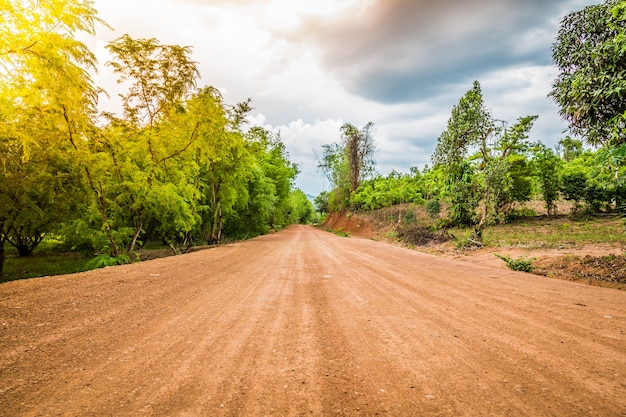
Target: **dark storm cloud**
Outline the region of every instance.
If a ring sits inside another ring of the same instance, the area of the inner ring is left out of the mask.
[[[519,65],[549,65],[551,61],[550,47],[561,17],[567,12],[576,8],[578,1],[558,0],[376,0],[368,8],[352,11],[351,16],[342,15],[333,20],[310,19],[292,39],[305,43],[312,43],[320,47],[324,65],[338,77],[351,92],[378,101],[389,103],[410,101],[427,97],[443,87],[460,83],[467,83],[494,69]]]

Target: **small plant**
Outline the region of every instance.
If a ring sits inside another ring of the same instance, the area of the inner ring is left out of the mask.
[[[526,256],[522,256],[517,258],[513,258],[509,256],[502,256],[498,254],[494,253],[495,256],[503,260],[506,264],[508,268],[515,271],[528,272],[532,272],[534,268],[532,262],[537,258],[527,258]]]
[[[405,226],[408,225],[412,225],[417,223],[417,217],[413,211],[410,211],[406,213],[406,214],[403,221]]]
[[[96,269],[111,266],[122,265],[131,263],[131,258],[127,255],[121,254],[116,257],[109,256],[109,255],[104,254],[96,257],[87,263],[89,269]]]
[[[454,240],[454,244],[457,249],[462,250],[469,250],[482,247],[483,243],[479,240],[478,240],[473,232],[466,232],[460,237],[458,237],[450,233],[450,234]]]
[[[427,202],[426,211],[427,213],[430,218],[438,218],[441,212],[441,205],[439,200],[431,200]]]

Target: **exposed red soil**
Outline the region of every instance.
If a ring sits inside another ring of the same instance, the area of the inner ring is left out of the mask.
[[[15,281],[0,285],[0,416],[83,416],[120,415],[181,416],[334,415],[455,416],[626,416],[626,293],[430,255],[366,239],[347,239],[309,227],[297,226],[272,235],[189,254],[72,275]]]

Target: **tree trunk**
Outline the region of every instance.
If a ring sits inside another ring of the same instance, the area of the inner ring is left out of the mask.
[[[133,251],[137,241],[140,233],[141,233],[143,225],[143,211],[138,212],[138,217],[137,226],[134,233],[133,237],[128,249],[129,254]]]

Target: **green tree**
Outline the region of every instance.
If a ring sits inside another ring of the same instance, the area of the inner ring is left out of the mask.
[[[289,161],[289,156],[279,134],[275,135],[261,127],[252,127],[245,136],[248,151],[253,158],[254,176],[248,184],[250,199],[246,210],[242,212],[241,217],[249,234],[259,234],[267,232],[270,228],[278,229],[289,223],[290,199],[293,181],[298,172],[297,167]]]
[[[372,134],[374,124],[370,122],[360,129],[351,124],[347,123],[340,128],[342,142],[324,145],[322,159],[318,161],[318,167],[326,176],[329,181],[332,191],[329,196],[329,207],[331,211],[341,210],[349,207],[351,194],[355,192],[362,181],[373,176],[376,164],[374,153],[375,149]]]
[[[296,189],[291,192],[289,204],[289,224],[306,224],[310,223],[314,220],[315,210],[312,203],[309,200],[304,192],[298,189]]]
[[[475,237],[480,239],[485,226],[499,217],[503,204],[510,199],[510,195],[506,195],[507,190],[511,189],[511,169],[510,156],[523,151],[527,146],[526,140],[537,116],[522,117],[512,126],[498,126],[484,103],[480,84],[476,80],[472,89],[467,92],[453,109],[447,128],[439,138],[433,158],[436,167],[443,169],[447,176],[447,194],[451,201],[451,222],[465,224],[473,220],[475,210],[482,199],[482,211],[475,221]]]
[[[2,196],[3,202],[0,206],[0,253],[4,250],[4,242],[9,240],[21,248],[22,253],[31,252],[44,234],[51,230],[70,206],[78,200],[81,194],[71,192],[73,184],[78,185],[82,182],[72,166],[83,161],[84,140],[94,129],[93,122],[99,89],[95,87],[86,70],[95,69],[96,63],[95,55],[76,36],[82,33],[95,34],[95,23],[104,23],[97,18],[92,1],[64,0],[37,1],[33,0],[16,1],[0,0],[0,149]],[[74,152],[70,159],[68,148]]]
[[[190,58],[191,48],[172,45],[161,45],[156,39],[133,39],[125,35],[106,46],[114,57],[108,64],[119,77],[117,81],[129,84],[128,93],[121,95],[124,109],[123,120],[109,115],[110,122],[104,134],[90,143],[94,166],[101,167],[90,174],[89,182],[101,214],[102,226],[109,239],[113,256],[119,255],[122,247],[128,253],[133,252],[148,220],[150,201],[163,197],[163,193],[175,191],[167,185],[174,170],[170,168],[191,146],[198,137],[198,120],[181,119],[181,114],[185,114],[184,100],[195,85],[198,73],[194,62]]]
[[[603,3],[586,7],[582,10],[571,13],[562,19],[558,36],[552,49],[553,61],[559,69],[559,75],[553,83],[550,97],[560,106],[560,113],[568,123],[571,132],[575,135],[582,137],[589,143],[595,145],[618,145],[626,143],[626,62],[623,57],[626,52],[626,8],[622,0],[608,0]]]
[[[585,173],[581,172],[572,172],[574,173],[563,174],[561,180],[561,191],[565,199],[574,203],[574,209],[576,212],[579,208],[579,202],[585,198],[588,185],[588,179]]]
[[[508,179],[507,182],[509,186],[504,192],[498,205],[502,208],[505,213],[509,211],[510,204],[519,203],[530,201],[532,197],[532,179],[533,175],[532,168],[525,155],[517,154],[513,154],[506,159],[509,165]]]
[[[561,170],[561,161],[554,151],[542,144],[538,143],[533,148],[533,157],[532,161],[535,175],[548,215],[556,215],[556,202],[558,198],[560,186],[559,174]]]
[[[318,160],[318,167],[325,175],[328,180],[331,189],[328,193],[326,201],[327,201],[329,212],[338,211],[344,209],[349,206],[350,193],[349,170],[345,149],[340,143],[333,143],[331,144],[326,144],[322,146],[323,152],[321,160]]]
[[[569,136],[566,137],[558,142],[558,147],[562,153],[562,159],[567,162],[571,161],[582,154],[583,150],[583,143],[579,140],[573,139]]]

